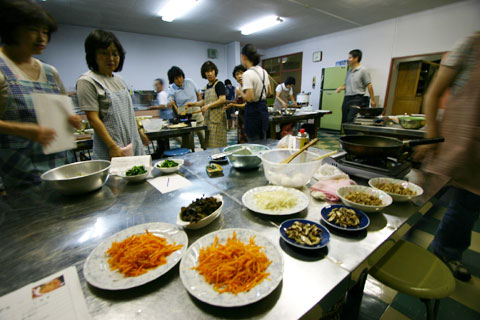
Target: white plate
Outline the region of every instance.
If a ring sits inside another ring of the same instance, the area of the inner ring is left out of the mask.
[[[177,225],[183,227],[187,229],[199,229],[204,227],[211,223],[217,218],[218,218],[221,213],[223,206],[224,203],[222,195],[219,194],[212,196],[216,199],[220,202],[221,202],[221,206],[216,210],[208,216],[204,218],[197,222],[191,222],[185,221],[181,219],[181,209],[177,217]]]
[[[262,235],[254,231],[246,229],[225,229],[210,233],[204,236],[191,245],[180,264],[180,275],[183,285],[191,295],[204,302],[215,306],[228,307],[235,307],[242,306],[253,303],[262,299],[274,291],[281,281],[283,276],[284,264],[283,257],[279,249],[268,239]],[[198,265],[198,261],[200,248],[210,246],[214,241],[216,235],[219,239],[219,243],[225,244],[228,237],[232,237],[234,230],[238,239],[247,244],[251,236],[255,236],[255,243],[259,246],[263,247],[267,258],[272,261],[266,271],[271,274],[260,283],[247,292],[238,293],[237,295],[230,293],[219,293],[213,289],[213,285],[208,284],[200,274],[192,268]]]
[[[403,180],[394,179],[385,177],[381,177],[377,178],[373,178],[368,181],[368,184],[372,187],[376,189],[381,190],[375,186],[381,183],[387,183],[398,184],[416,193],[413,195],[402,195],[394,193],[383,191],[392,197],[393,201],[400,202],[405,202],[413,199],[423,194],[423,189],[419,186],[410,182]]]
[[[188,245],[188,238],[185,232],[181,230],[175,225],[164,223],[149,223],[139,225],[120,231],[104,241],[93,250],[88,257],[84,265],[83,270],[84,275],[87,282],[96,287],[101,289],[112,290],[121,290],[139,286],[158,278],[167,272],[178,263],[185,253]],[[165,238],[169,244],[183,245],[184,246],[167,257],[167,263],[136,277],[126,277],[117,270],[112,271],[108,263],[108,258],[106,252],[114,241],[120,242],[133,235],[138,234],[144,234],[146,229],[154,235]]]
[[[132,183],[139,182],[145,180],[146,180],[150,173],[153,169],[153,167],[145,167],[145,168],[147,172],[145,173],[132,176],[128,176],[126,175],[126,171],[124,172],[119,173],[118,176],[122,177],[124,179],[129,182],[134,182]]]
[[[288,215],[300,212],[301,211],[308,207],[309,202],[309,198],[305,194],[300,191],[293,188],[289,188],[280,186],[264,186],[262,187],[258,187],[248,190],[242,197],[242,202],[244,206],[253,211],[269,215]],[[257,206],[256,201],[254,196],[259,193],[269,191],[278,191],[280,190],[286,191],[297,197],[297,205],[289,209],[278,211],[268,210],[262,209]]]

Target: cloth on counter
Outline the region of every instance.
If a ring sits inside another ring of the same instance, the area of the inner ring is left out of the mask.
[[[332,179],[328,180],[319,181],[310,188],[312,192],[316,191],[321,192],[325,195],[327,201],[335,202],[340,200],[339,195],[338,197],[337,191],[340,187],[352,185],[356,184],[354,180],[348,179]]]
[[[313,177],[317,180],[323,180],[344,179],[349,179],[349,176],[343,172],[343,171],[336,167],[332,165],[328,164],[322,164],[319,168],[314,174]]]

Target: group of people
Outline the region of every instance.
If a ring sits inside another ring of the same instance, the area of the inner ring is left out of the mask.
[[[37,4],[26,0],[2,1],[1,10],[0,35],[3,45],[0,51],[0,173],[5,189],[20,188],[25,185],[40,183],[40,175],[47,170],[73,161],[73,151],[67,151],[45,155],[41,147],[53,142],[56,134],[54,129],[39,125],[35,114],[34,95],[39,94],[57,95],[66,93],[59,75],[55,68],[33,57],[43,52],[57,26],[52,16]],[[199,126],[207,125],[209,134],[207,140],[203,131],[196,131],[203,149],[227,146],[227,111],[235,107],[240,109],[241,129],[239,142],[253,141],[265,139],[268,123],[267,97],[270,93],[268,73],[259,66],[260,56],[253,45],[249,44],[242,48],[242,64],[235,68],[233,75],[241,87],[234,91],[234,100],[227,100],[226,86],[217,79],[218,67],[209,60],[201,66],[201,75],[207,82],[203,96],[191,79],[186,78],[184,72],[175,66],[168,71],[169,91],[163,94],[163,80],[157,79],[155,84],[159,93],[159,106],[162,118],[169,119],[175,114],[182,115],[189,113]],[[132,101],[126,82],[117,74],[122,70],[125,60],[125,50],[113,32],[94,30],[87,37],[84,44],[88,71],[80,76],[76,85],[79,107],[83,110],[94,132],[92,159],[109,159],[122,156],[144,154],[144,147],[150,140],[136,124]],[[65,119],[76,129],[83,127],[80,115],[72,114]]]

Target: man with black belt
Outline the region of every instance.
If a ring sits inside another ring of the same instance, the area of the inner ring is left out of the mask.
[[[336,89],[337,94],[342,90],[345,90],[345,95],[342,107],[342,123],[346,123],[353,122],[359,107],[368,107],[369,104],[368,97],[364,95],[367,87],[370,95],[370,101],[371,107],[376,107],[376,102],[374,96],[373,88],[369,72],[362,66],[360,64],[362,53],[358,48],[349,52],[348,62],[349,66],[345,80],[345,84]]]

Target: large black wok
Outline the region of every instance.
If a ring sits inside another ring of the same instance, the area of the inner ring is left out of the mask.
[[[347,153],[358,156],[367,158],[380,157],[395,157],[399,155],[404,148],[418,145],[438,143],[445,141],[443,137],[437,138],[413,140],[404,141],[394,138],[380,136],[366,135],[348,135],[340,138],[339,140],[343,148]]]
[[[364,108],[359,108],[359,114],[366,117],[375,117],[379,115],[383,112],[384,108],[382,107],[375,107],[369,108],[371,107],[368,107]]]

